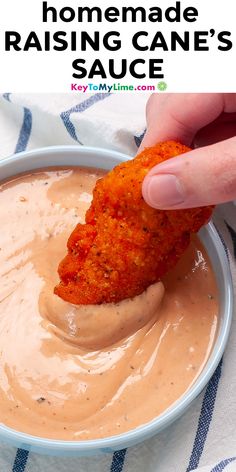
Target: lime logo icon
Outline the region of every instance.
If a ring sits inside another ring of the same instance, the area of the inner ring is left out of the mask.
[[[167,88],[167,83],[163,81],[162,81],[158,83],[157,86],[158,90],[161,91],[165,91]]]

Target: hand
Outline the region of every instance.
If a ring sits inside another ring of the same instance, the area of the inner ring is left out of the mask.
[[[177,140],[196,149],[183,155],[171,159],[154,167],[145,178],[143,184],[143,196],[147,203],[154,208],[167,209],[173,209],[188,208],[213,204],[221,203],[236,199],[236,94],[167,94],[163,95],[153,94],[147,104],[147,131],[140,148],[139,152],[146,147],[152,146],[159,142],[167,140]]]

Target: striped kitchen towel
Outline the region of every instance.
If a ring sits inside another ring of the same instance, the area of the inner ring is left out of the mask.
[[[0,472],[7,472],[137,472],[189,472],[195,470],[199,472],[236,472],[236,466],[236,329],[234,317],[229,342],[224,356],[205,390],[193,403],[187,412],[170,427],[155,437],[137,446],[111,454],[89,458],[59,458],[43,456],[0,444]],[[134,156],[141,141],[145,125],[145,106],[148,95],[97,94],[93,95],[69,94],[52,95],[46,94],[12,94],[6,93],[0,97],[0,159],[13,153],[44,146],[59,144],[76,144],[111,148]],[[233,203],[220,206],[215,217],[217,228],[225,243],[231,266],[235,288],[236,284],[236,210]]]

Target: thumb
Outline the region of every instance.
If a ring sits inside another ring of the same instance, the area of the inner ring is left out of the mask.
[[[146,202],[152,207],[162,209],[176,209],[191,208],[221,203],[236,199],[236,139],[235,137],[210,146],[191,151],[181,156],[175,157],[152,168],[145,178],[143,184],[143,196]]]

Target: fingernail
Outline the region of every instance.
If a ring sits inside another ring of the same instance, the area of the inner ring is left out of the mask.
[[[146,178],[145,187],[145,192],[147,203],[151,206],[155,208],[164,209],[183,203],[185,199],[184,192],[180,182],[175,175],[169,174],[158,174]]]

